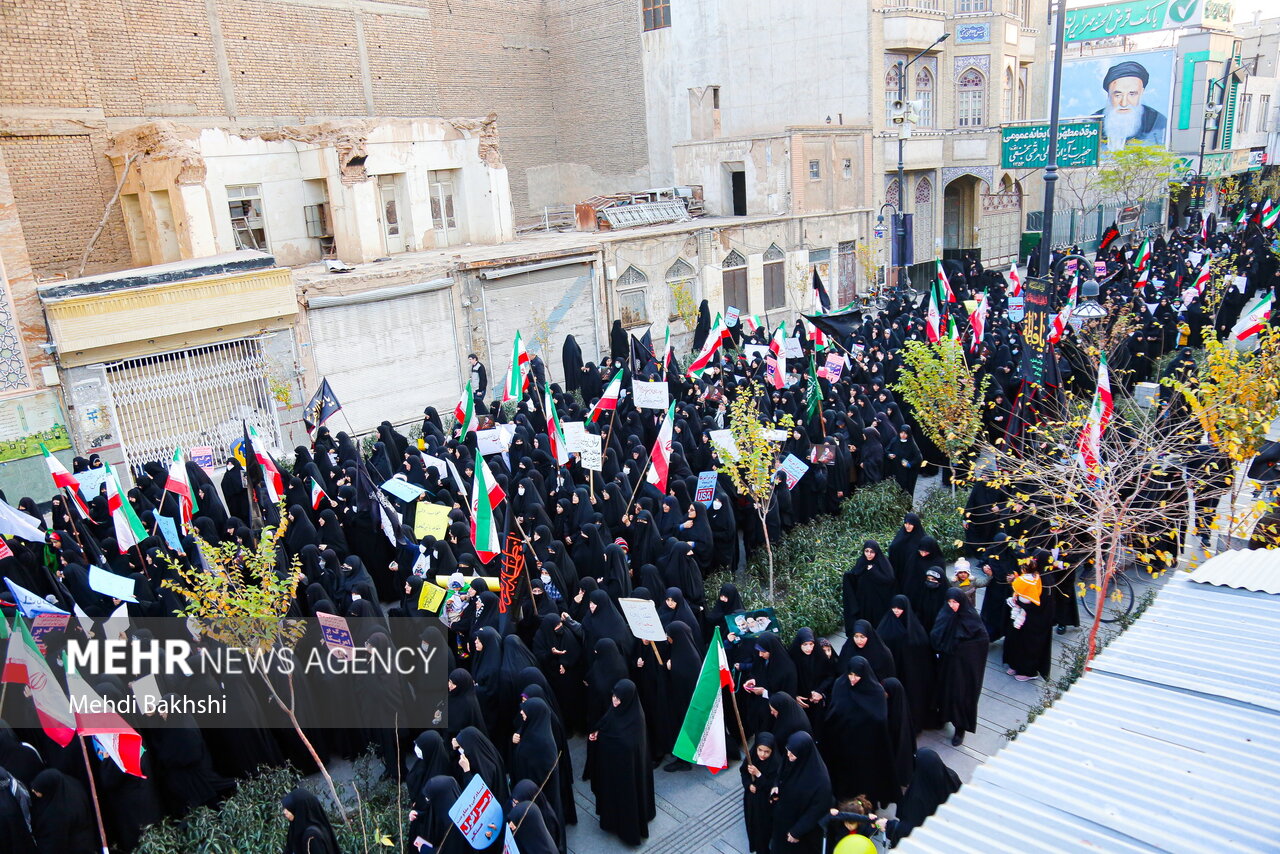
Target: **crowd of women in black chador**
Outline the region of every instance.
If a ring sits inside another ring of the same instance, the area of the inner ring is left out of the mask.
[[[893,392],[905,341],[926,339],[924,305],[897,298],[877,315],[844,313],[827,352],[849,354],[838,378],[819,376],[816,413],[809,418],[809,361],[826,362],[796,321],[804,359],[788,358],[784,388],[767,387],[761,358],[746,359],[744,343],[767,344],[769,330],[730,328],[721,349],[696,379],[613,327],[607,359],[587,363],[572,336],[563,344],[561,376],[550,395],[561,421],[583,421],[616,372],[632,380],[665,380],[676,407],[667,489],[662,493],[644,478],[663,413],[623,402],[585,429],[602,437],[602,470],[588,473],[576,457],[558,466],[547,433],[542,358],[533,359],[529,391],[512,412],[493,403],[488,415],[515,428],[509,450],[487,460],[507,499],[499,508],[501,526],[522,533],[528,577],[507,609],[478,577],[446,608],[447,630],[417,607],[424,577],[497,576],[472,547],[468,500],[477,462],[475,434],[460,437],[428,406],[417,442],[384,421],[366,452],[352,436],[322,426],[285,468],[283,509],[270,506],[234,458],[217,486],[196,464],[185,467],[199,508],[191,530],[209,543],[254,550],[263,532],[250,519],[289,523],[276,547],[281,567],[296,557],[302,573],[292,614],[398,619],[355,640],[371,647],[418,642],[438,651],[450,670],[440,732],[351,729],[308,733],[323,758],[378,752],[389,776],[407,781],[412,832],[439,850],[461,850],[446,813],[462,787],[478,774],[519,820],[516,837],[522,851],[565,851],[567,828],[578,821],[574,776],[589,780],[600,825],[630,845],[643,841],[654,813],[653,770],[690,767],[671,754],[713,630],[727,634],[744,729],[753,742],[744,774],[744,802],[753,852],[812,851],[832,799],[859,796],[923,817],[946,795],[946,776],[914,750],[919,731],[951,724],[956,744],[974,729],[988,643],[1004,637],[1006,665],[1019,678],[1047,673],[1048,631],[1075,624],[1071,549],[1024,504],[980,481],[971,492],[964,540],[973,569],[989,581],[979,613],[969,588],[951,588],[940,545],[910,513],[891,543],[866,542],[844,573],[842,607],[848,640],[841,650],[801,627],[787,644],[772,634],[740,638],[727,618],[745,607],[733,583],[708,590],[707,573],[741,566],[745,556],[799,523],[831,513],[863,486],[891,480],[911,494],[919,477],[949,463]],[[111,844],[129,851],[147,824],[219,801],[260,764],[315,768],[310,754],[261,695],[262,686],[245,677],[222,686],[262,712],[257,727],[225,732],[179,714],[143,731],[145,779],[121,774],[110,760],[91,759]],[[105,495],[98,494],[82,520],[61,495],[52,500],[45,544],[12,538],[0,575],[98,622],[118,606],[87,583],[91,563],[133,580],[130,617],[171,615],[185,603],[164,582],[174,576],[167,557],[198,570],[206,564],[193,534],[175,552],[157,535],[121,554]],[[1249,295],[1232,290],[1212,317],[1192,291],[1194,238],[1179,236],[1155,244],[1150,274],[1139,282],[1130,247],[1106,249],[1101,301],[1136,305],[1141,320],[1110,365],[1117,395],[1152,377],[1155,359],[1181,345],[1229,331]],[[33,716],[19,714],[0,726],[0,812],[18,849],[61,854],[96,849],[83,757],[48,740]],[[792,489],[781,475],[763,523],[723,473],[709,502],[694,500],[698,473],[718,467],[710,432],[724,427],[730,402],[744,394],[756,396],[764,418],[792,417],[782,450],[812,464]],[[1005,275],[971,260],[945,263],[963,320],[965,300],[985,291],[990,308],[984,340],[972,344],[969,358],[991,382],[983,428],[991,438],[1017,436],[1024,346],[1008,317]],[[376,521],[361,486],[395,477],[420,487],[425,501],[450,508],[442,536],[413,537],[418,502],[395,502],[403,525],[388,532]],[[1280,281],[1256,225],[1236,235],[1212,237],[1214,251],[1235,252],[1249,292]],[[181,516],[163,465],[148,463],[126,496],[150,532],[158,516]],[[317,804],[291,794],[289,851],[325,852],[337,846]],[[336,681],[324,701],[398,707],[428,701],[425,673],[355,696]],[[651,599],[666,631],[665,642],[637,644],[618,608],[622,597]],[[1094,380],[1069,332],[1051,361],[1055,381],[1087,394]],[[589,738],[585,767],[574,769],[566,746],[576,734]],[[700,350],[713,330],[705,301],[691,345]],[[1194,360],[1184,351],[1167,371],[1194,380]],[[94,686],[105,698],[122,697],[129,686],[109,678]],[[1142,501],[1177,500],[1172,484]],[[102,466],[96,457],[75,459],[75,472]],[[326,492],[317,510],[310,501],[311,480]],[[18,506],[38,517],[37,503],[24,497]],[[1173,529],[1145,532],[1176,542]]]

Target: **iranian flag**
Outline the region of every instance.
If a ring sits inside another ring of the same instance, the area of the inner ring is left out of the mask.
[[[1081,432],[1078,447],[1084,467],[1091,472],[1097,473],[1100,465],[1100,449],[1101,441],[1113,412],[1113,398],[1109,382],[1109,371],[1105,355],[1101,355],[1097,381],[1097,387],[1092,402],[1088,419]]]
[[[479,558],[485,563],[502,553],[501,534],[497,514],[497,507],[505,497],[504,492],[493,477],[483,457],[478,457],[472,488],[472,540]]]
[[[323,500],[328,498],[320,484],[313,478],[308,478],[311,497],[311,501],[313,510],[318,510]]]
[[[987,295],[984,289],[974,311],[970,316],[970,326],[972,335],[971,352],[977,352],[981,345],[985,334],[986,319],[988,311]]]
[[[943,267],[942,261],[937,259],[936,264],[937,281],[940,288],[940,293],[945,294],[947,303],[956,303],[957,301]]]
[[[1248,205],[1246,204],[1241,207],[1233,223],[1233,227],[1237,230],[1244,225],[1247,219],[1247,213]]]
[[[47,735],[62,747],[67,746],[76,735],[76,720],[66,695],[31,635],[23,619],[15,614],[13,630],[9,640],[7,656],[0,681],[27,685],[42,727]]]
[[[662,361],[664,372],[670,368],[674,350],[671,340],[671,334],[670,325],[667,324],[664,340]]]
[[[548,438],[550,443],[551,454],[557,465],[565,465],[569,459],[569,454],[559,415],[556,409],[551,391],[550,384],[546,384],[544,391],[544,396]]]
[[[926,331],[929,342],[936,344],[941,340],[942,336],[941,302],[939,285],[936,279],[930,291],[930,298],[926,313]]]
[[[733,689],[733,680],[717,625],[706,655],[687,711],[672,752],[677,757],[694,764],[705,766],[714,774],[727,768],[727,756],[722,688]]]
[[[1275,226],[1280,216],[1280,207],[1273,207],[1270,199],[1268,199],[1260,218],[1261,225],[1265,228],[1271,228]]]
[[[1270,319],[1273,300],[1273,292],[1268,292],[1243,314],[1233,330],[1233,335],[1237,341],[1243,341],[1252,335],[1260,333]]]
[[[1022,284],[1020,276],[1017,270],[1016,264],[1012,264],[1008,273],[1008,277],[1012,287],[1009,292],[1009,296],[1016,297],[1022,294]]]
[[[68,667],[66,673],[68,690],[82,708],[103,710],[74,713],[77,734],[92,736],[123,772],[137,777],[146,778],[141,766],[142,748],[142,738],[117,712],[105,710],[103,700],[78,672]]]
[[[947,320],[947,335],[948,339],[954,342],[960,342],[961,336],[953,315],[948,315]]]
[[[176,447],[168,471],[168,475],[165,485],[165,491],[171,492],[179,496],[182,520],[184,527],[190,525],[194,515],[194,511],[198,509],[191,488],[183,457],[183,453],[181,447]]]
[[[112,519],[118,548],[121,554],[140,543],[148,535],[132,506],[124,496],[118,479],[110,464],[106,462],[107,476],[105,480],[108,506]]]
[[[529,357],[524,345],[519,331],[517,331],[513,343],[510,372],[503,393],[503,402],[521,399],[527,386]]]
[[[1135,258],[1135,269],[1140,273],[1146,272],[1151,261],[1150,238],[1145,238],[1137,251]]]
[[[656,440],[650,458],[650,465],[646,473],[646,477],[649,482],[655,485],[660,492],[666,493],[673,442],[673,428],[675,417],[675,401],[672,399],[667,413]]]
[[[247,425],[247,435],[250,446],[245,452],[253,454],[262,469],[264,484],[267,490],[271,503],[278,503],[284,493],[283,477],[255,428],[251,425]]]
[[[1257,222],[1261,223],[1265,217],[1273,214],[1273,207],[1271,199],[1268,197],[1261,206],[1260,206],[1255,215]]]
[[[478,419],[475,414],[474,407],[474,392],[469,379],[461,398],[455,409],[454,415],[461,435],[465,438],[466,433],[476,429],[478,425]]]
[[[773,381],[775,388],[782,389],[785,384],[785,370],[786,360],[784,340],[785,336],[785,323],[780,323],[769,344],[769,349],[776,362],[776,368]]]
[[[1207,216],[1202,216],[1202,223],[1200,235],[1201,242],[1205,243],[1207,246],[1208,240],[1208,231]]]
[[[1055,344],[1059,342],[1065,333],[1077,303],[1077,286],[1073,284],[1070,291],[1067,303],[1054,317],[1052,325],[1052,330],[1049,336],[1049,342]]]
[[[692,377],[700,377],[711,365],[713,360],[723,341],[723,337],[717,328],[712,328],[701,351],[691,363],[686,373]]]
[[[1207,259],[1198,274],[1193,286],[1197,295],[1202,295],[1206,287],[1210,284],[1211,278],[1211,264]]]
[[[616,411],[621,393],[621,386],[623,371],[619,370],[612,379],[601,397],[592,409],[589,415],[589,420],[594,423],[598,421],[602,414],[607,411]]]
[[[70,490],[71,499],[84,518],[88,518],[89,512],[81,494],[79,482],[71,472],[50,452],[45,444],[41,441],[40,446],[45,461],[56,487]]]

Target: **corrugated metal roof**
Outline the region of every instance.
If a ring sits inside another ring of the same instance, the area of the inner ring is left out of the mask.
[[[1212,557],[1189,575],[1193,581],[1214,585],[1276,594],[1280,594],[1280,549],[1234,550]]]
[[[1170,581],[1144,616],[1095,660],[1095,667],[1012,743],[976,771],[971,781],[898,847],[909,852],[1107,852],[1280,851],[1280,817],[1274,808],[1275,793],[1280,792],[1280,597],[1196,584],[1184,576]]]

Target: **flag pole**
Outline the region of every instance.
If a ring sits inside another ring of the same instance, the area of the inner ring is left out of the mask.
[[[102,848],[102,854],[109,854],[109,847],[97,792],[93,770],[89,758],[84,736],[80,734],[79,739],[86,768],[95,815]]]
[[[741,743],[745,762],[748,766],[754,767],[748,747],[737,699],[736,698],[736,686],[729,692],[734,711],[736,724],[738,733]]]

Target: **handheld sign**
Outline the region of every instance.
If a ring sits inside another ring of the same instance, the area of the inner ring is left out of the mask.
[[[425,492],[422,488],[403,479],[393,477],[381,485],[382,490],[403,501],[414,502]]]
[[[766,360],[765,375],[765,386],[772,388],[777,386],[778,365],[776,360],[773,356],[769,356]]]
[[[136,603],[135,581],[131,578],[120,576],[92,564],[89,569],[89,585],[92,590],[117,600]]]
[[[80,487],[80,492],[85,501],[90,502],[99,495],[106,476],[106,468],[91,468],[75,474]]]
[[[159,514],[156,518],[156,522],[168,547],[174,551],[180,553],[184,551],[177,529],[175,521],[170,517]]]
[[[567,421],[562,423],[562,427],[566,442],[566,447],[570,453],[581,453],[583,443],[582,438],[586,433],[584,421]]]
[[[585,469],[598,472],[602,470],[602,436],[595,434],[585,434],[582,436],[581,463]]]
[[[427,536],[433,536],[439,539],[443,538],[449,523],[449,515],[451,508],[436,504],[420,503],[415,507],[414,535],[419,541]]]
[[[826,377],[833,384],[839,382],[844,366],[844,358],[841,354],[832,353],[827,356],[825,365]]]
[[[713,430],[708,433],[711,443],[722,456],[736,461],[739,457],[739,451],[735,440],[730,429],[722,429],[718,430]]]
[[[783,353],[788,358],[794,358],[798,359],[803,357],[803,349],[799,338],[794,336],[783,339]]]
[[[1008,316],[1011,321],[1016,322],[1021,322],[1025,316],[1025,295],[1008,296]]]
[[[808,470],[808,465],[793,454],[789,454],[782,462],[780,467],[786,476],[788,489],[793,489],[800,479]]]
[[[477,449],[483,455],[490,455],[504,452],[509,449],[514,432],[514,425],[501,424],[496,426],[492,429],[480,430],[476,431]],[[506,429],[510,427],[510,432]]]
[[[650,599],[632,598],[619,598],[619,604],[624,616],[633,635],[643,641],[666,641],[666,632],[657,613],[655,604]]]
[[[744,344],[743,351],[749,361],[759,358],[763,359],[769,354],[769,346],[756,344]]]
[[[633,393],[635,405],[639,408],[666,410],[669,404],[669,389],[665,380],[647,382],[633,381]]]
[[[503,825],[503,811],[496,799],[484,783],[480,775],[476,774],[448,812],[451,819],[473,849],[484,849],[489,847],[500,832]]]
[[[326,645],[334,655],[340,659],[349,660],[353,658],[355,647],[352,636],[345,619],[339,616],[322,612],[315,615],[321,627],[322,636]]]
[[[421,589],[418,604],[419,609],[432,613],[438,613],[440,608],[449,594],[449,590],[424,580]]]
[[[707,471],[699,473],[695,495],[695,500],[700,502],[706,505],[710,505],[713,499],[717,480],[717,473],[714,471]]]
[[[738,325],[740,315],[740,310],[736,307],[727,305],[724,319],[727,327],[732,328]]]
[[[1104,261],[1095,261],[1094,266],[1094,274],[1096,279],[1101,280],[1107,277],[1108,272],[1107,263]]]
[[[34,618],[31,627],[31,635],[43,655],[47,651],[43,638],[51,632],[64,630],[70,618],[66,615],[56,614],[41,614]]]
[[[188,454],[192,462],[194,462],[203,469],[212,470],[214,466],[213,448],[210,446],[193,446],[188,449]]]

